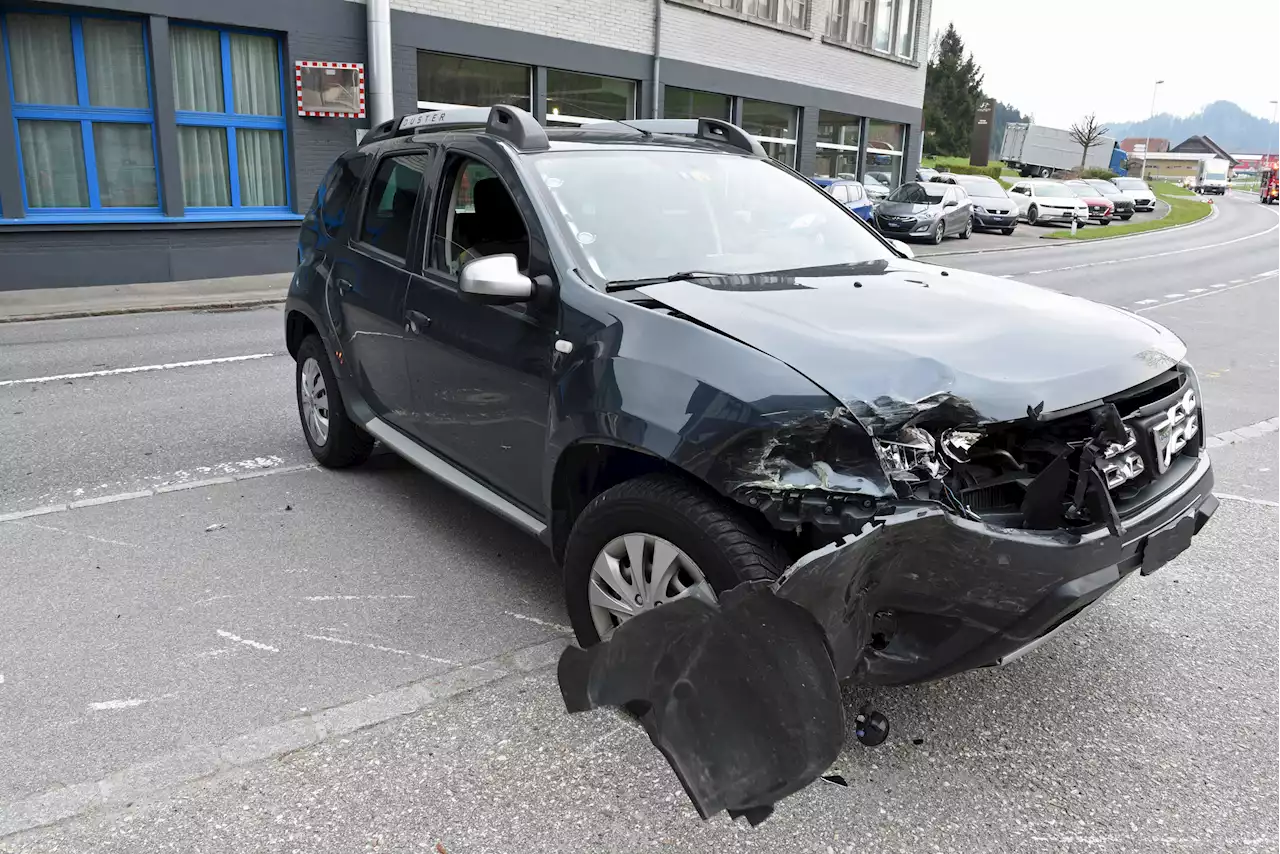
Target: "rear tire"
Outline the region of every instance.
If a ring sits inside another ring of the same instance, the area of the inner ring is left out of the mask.
[[[624,482],[601,493],[583,511],[574,524],[567,543],[564,562],[565,591],[568,614],[579,644],[585,648],[599,642],[601,637],[591,604],[591,586],[601,589],[605,586],[593,581],[593,566],[617,539],[634,533],[664,540],[687,556],[717,596],[746,581],[776,579],[789,562],[773,537],[751,525],[741,513],[699,485],[670,474],[653,474]]]
[[[295,389],[303,432],[314,458],[323,466],[329,468],[344,468],[364,462],[372,452],[374,439],[349,418],[326,350],[320,338],[313,334],[304,339],[296,356]]]

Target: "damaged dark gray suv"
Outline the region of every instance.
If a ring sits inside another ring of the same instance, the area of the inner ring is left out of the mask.
[[[1036,645],[1133,573],[1150,574],[1185,549],[1216,508],[1197,381],[1181,340],[1160,326],[1118,309],[1004,280],[918,263],[809,181],[775,162],[741,129],[717,120],[603,123],[580,129],[545,129],[515,107],[423,113],[379,126],[331,168],[306,218],[286,311],[286,344],[296,360],[298,405],[305,436],[320,463],[339,468],[365,460],[375,440],[541,539],[563,567],[568,610],[580,645],[561,662],[561,682],[569,708],[622,704],[641,716],[704,816],[723,809],[750,817],[814,777],[840,740],[838,679],[905,685],[1011,660]],[[750,697],[750,722],[726,724]],[[742,761],[759,767],[759,778],[743,781]],[[736,742],[724,727],[752,730]]]

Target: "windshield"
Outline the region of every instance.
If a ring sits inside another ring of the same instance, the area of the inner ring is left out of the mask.
[[[1091,186],[1105,196],[1111,196],[1116,195],[1120,192],[1114,185],[1102,180],[1086,182]]]
[[[974,180],[966,180],[959,182],[971,197],[1007,199],[1008,195],[1002,186],[996,180],[979,178]]]
[[[1093,188],[1086,184],[1076,184],[1072,183],[1067,185],[1075,196],[1084,198],[1097,196],[1097,192]]]
[[[1138,179],[1126,178],[1116,178],[1112,182],[1122,190],[1149,190],[1144,181]]]
[[[887,201],[894,202],[903,202],[917,204],[939,204],[947,191],[947,185],[939,183],[922,184],[913,182],[902,185],[888,196]]]
[[[826,197],[825,191],[806,180],[797,178],[764,160],[699,151],[645,150],[639,147],[626,150],[555,152],[529,158],[541,179],[543,196],[559,214],[561,231],[593,273],[610,282],[657,279],[688,271],[739,274],[863,262],[895,257],[854,214]]]
[[[1065,198],[1069,198],[1074,197],[1074,193],[1066,186],[1059,184],[1039,183],[1033,185],[1036,195],[1044,197]]]
[[[1226,172],[1217,170],[1206,170],[1206,179],[1211,180],[1226,180]]]

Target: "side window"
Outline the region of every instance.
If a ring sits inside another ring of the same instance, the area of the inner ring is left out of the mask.
[[[860,185],[846,185],[846,189],[848,192],[850,201],[862,201],[865,197],[864,191]]]
[[[527,228],[516,204],[507,188],[491,168],[477,160],[463,156],[455,156],[448,164],[442,182],[432,241],[431,267],[455,277],[467,262],[490,255],[515,254],[520,270],[528,269],[529,241]]]
[[[837,201],[844,202],[848,202],[848,189],[846,185],[841,185],[840,184],[829,186],[828,191]]]
[[[339,160],[327,181],[326,191],[321,206],[321,216],[324,228],[328,233],[333,234],[340,230],[345,223],[348,206],[352,196],[357,188],[367,163],[367,155],[362,154]]]
[[[387,158],[380,162],[366,196],[365,209],[360,232],[360,241],[403,260],[407,256],[413,215],[429,157],[424,154],[412,154]]]
[[[962,187],[957,185],[954,189],[956,196],[957,200],[961,202],[968,198],[967,190],[966,192]]]

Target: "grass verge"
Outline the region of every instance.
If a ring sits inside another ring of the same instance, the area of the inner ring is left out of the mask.
[[[1213,208],[1198,197],[1188,196],[1182,188],[1167,182],[1152,182],[1150,186],[1159,198],[1169,205],[1171,211],[1163,218],[1141,222],[1134,222],[1102,227],[1090,226],[1078,230],[1074,238],[1069,230],[1054,231],[1044,236],[1051,239],[1092,240],[1162,229],[1194,222],[1209,215]]]

